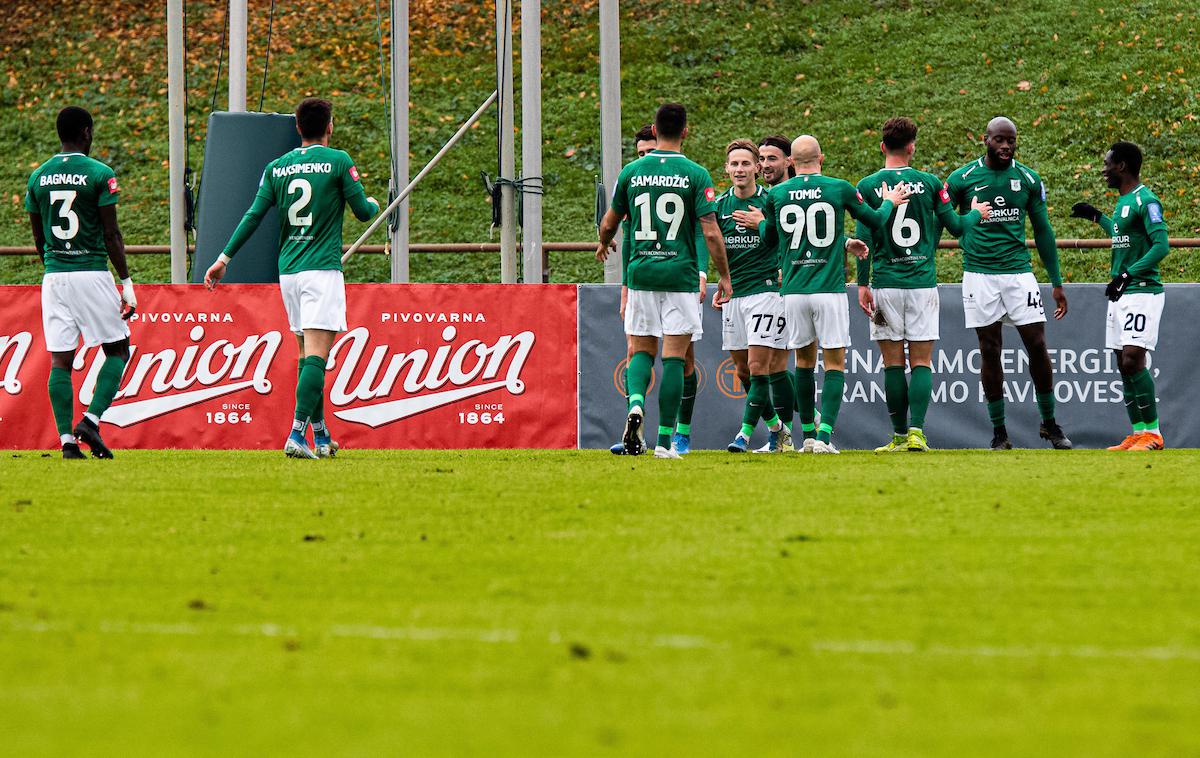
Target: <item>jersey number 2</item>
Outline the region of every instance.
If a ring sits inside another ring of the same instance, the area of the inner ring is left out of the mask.
[[[289,206],[288,216],[290,224],[295,227],[307,227],[312,225],[313,218],[311,213],[304,215],[300,215],[308,206],[312,199],[312,188],[309,181],[297,178],[292,180],[287,187],[289,197],[299,191],[299,198]]]
[[[59,219],[65,221],[65,228],[52,224],[51,229],[55,237],[62,240],[72,240],[79,231],[79,219],[77,215],[71,208],[78,193],[74,190],[53,190],[49,193],[51,204],[58,204],[57,211]]]

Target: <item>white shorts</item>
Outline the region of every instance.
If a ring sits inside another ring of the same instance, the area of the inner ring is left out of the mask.
[[[1046,319],[1039,285],[1033,273],[1009,274],[987,274],[964,271],[962,289],[966,328],[984,327],[999,322],[1019,326],[1035,323],[1044,323]]]
[[[746,350],[751,346],[763,346],[778,349],[785,349],[788,335],[782,297],[776,292],[765,292],[732,299],[722,306],[722,349],[726,351]]]
[[[130,333],[127,322],[121,318],[121,301],[112,275],[107,270],[45,273],[41,289],[43,330],[46,347],[49,352],[68,352],[77,349],[81,335],[86,348],[119,341],[129,337]]]
[[[873,289],[872,293],[877,313],[870,326],[871,339],[877,341],[898,341],[905,340],[919,342],[939,340],[939,321],[940,299],[938,289],[933,287],[912,289],[888,288]],[[879,324],[880,318],[885,323]]]
[[[296,334],[302,334],[304,329],[318,329],[342,333],[347,329],[345,288],[343,272],[336,270],[312,270],[280,275],[280,288],[290,330]]]
[[[697,311],[698,315],[697,330],[693,332],[691,341],[694,343],[701,341],[703,334],[703,321],[704,299],[698,299],[698,306]]]
[[[1126,293],[1118,301],[1108,303],[1105,349],[1119,350],[1125,346],[1137,346],[1153,351],[1157,345],[1160,322],[1165,300],[1163,293]]]
[[[692,335],[702,331],[698,291],[673,292],[648,291],[629,289],[625,312],[624,329],[627,335],[662,337],[666,335]]]
[[[843,293],[817,293],[813,294],[789,294],[782,296],[788,333],[787,349],[799,349],[815,342],[823,349],[850,347],[851,343],[849,327],[849,308],[847,295]]]

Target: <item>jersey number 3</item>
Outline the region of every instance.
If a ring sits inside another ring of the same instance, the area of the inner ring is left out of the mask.
[[[299,198],[290,205],[288,212],[289,223],[295,227],[307,227],[312,225],[313,218],[311,213],[305,215],[301,215],[308,207],[312,199],[312,188],[309,180],[297,178],[292,180],[287,187],[289,197],[299,191]]]
[[[65,229],[55,224],[51,226],[52,233],[60,240],[72,240],[78,232],[80,227],[78,215],[72,210],[72,205],[77,195],[76,190],[53,190],[49,193],[51,205],[57,205],[58,219],[66,223]]]

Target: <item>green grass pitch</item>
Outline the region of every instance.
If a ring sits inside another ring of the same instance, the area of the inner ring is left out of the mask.
[[[605,452],[346,452],[336,461],[296,462],[272,452],[144,452],[72,465],[28,451],[0,456],[0,744],[7,755],[447,755],[1200,756],[1200,452],[1121,454],[1037,451],[781,457],[696,453],[679,462],[614,457]]]

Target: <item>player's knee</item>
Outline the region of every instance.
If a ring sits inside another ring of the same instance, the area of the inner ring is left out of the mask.
[[[104,344],[103,350],[106,357],[117,358],[123,361],[128,362],[130,355],[129,340],[127,338],[116,342]]]
[[[1140,372],[1145,366],[1145,352],[1139,348],[1133,347],[1126,347],[1120,353],[1118,357],[1118,368],[1121,375],[1128,377]]]

